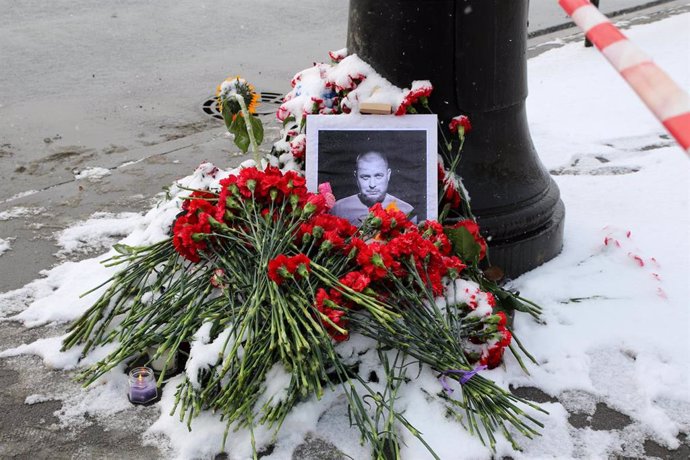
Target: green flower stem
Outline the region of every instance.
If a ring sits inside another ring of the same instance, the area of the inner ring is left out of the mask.
[[[239,104],[241,108],[242,115],[245,120],[245,124],[254,156],[254,158],[257,168],[261,168],[259,149],[254,135],[250,117],[252,116],[249,112],[243,97],[239,94],[235,94],[233,95]]]

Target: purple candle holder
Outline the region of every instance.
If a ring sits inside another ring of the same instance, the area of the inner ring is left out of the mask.
[[[131,370],[129,374],[129,399],[132,404],[146,404],[155,400],[158,396],[156,382],[153,369],[146,367],[136,367]]]

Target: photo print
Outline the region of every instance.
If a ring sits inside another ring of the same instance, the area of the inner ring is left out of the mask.
[[[331,213],[345,218],[358,227],[367,216],[369,207],[379,203],[384,207],[394,207],[408,215],[413,222],[418,223],[428,219],[436,219],[438,214],[437,179],[437,115],[415,115],[397,116],[353,114],[346,116],[312,115],[307,117],[306,175],[308,188],[315,192],[320,184],[330,183],[336,202]]]

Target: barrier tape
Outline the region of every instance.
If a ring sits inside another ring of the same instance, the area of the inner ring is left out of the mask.
[[[587,38],[593,43],[633,89],[685,151],[690,156],[690,96],[684,91],[642,51],[635,45],[588,0],[559,0],[559,4],[573,20],[584,32]]]

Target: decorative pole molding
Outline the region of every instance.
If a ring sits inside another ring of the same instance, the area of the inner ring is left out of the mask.
[[[647,55],[635,45],[588,0],[559,0],[559,4],[573,20],[585,33],[587,38],[593,43],[633,89],[684,150],[690,156],[690,96],[682,89]]]

